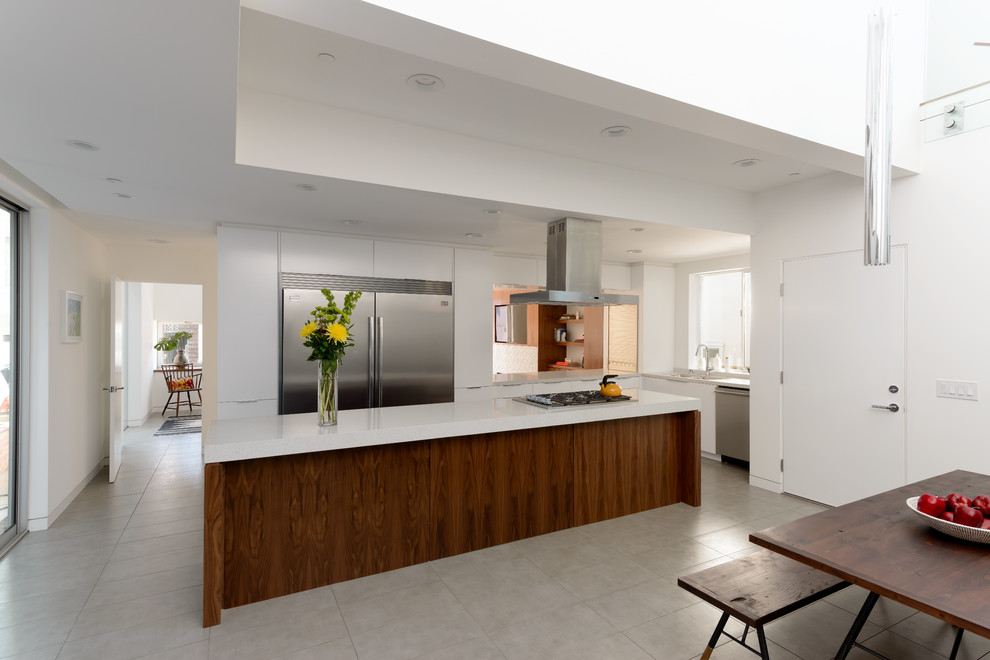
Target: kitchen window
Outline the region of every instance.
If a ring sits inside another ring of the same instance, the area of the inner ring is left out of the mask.
[[[193,322],[179,321],[157,321],[158,332],[156,337],[161,338],[172,335],[181,331],[188,332],[193,336],[186,341],[185,354],[186,358],[190,364],[200,365],[202,361],[201,346],[202,324]],[[179,349],[169,351],[158,351],[158,367],[172,364]]]
[[[703,344],[709,347],[710,361],[722,370],[748,370],[750,365],[751,307],[751,279],[749,270],[734,270],[696,274],[696,317],[694,339],[688,364],[697,365],[697,348]],[[699,360],[705,359],[702,352]]]

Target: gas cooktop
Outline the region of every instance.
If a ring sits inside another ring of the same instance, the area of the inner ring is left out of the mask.
[[[594,390],[590,391],[568,392],[548,394],[531,394],[524,397],[517,397],[515,400],[546,408],[568,406],[584,405],[634,400],[629,396],[623,395],[612,397],[606,397],[599,392]]]

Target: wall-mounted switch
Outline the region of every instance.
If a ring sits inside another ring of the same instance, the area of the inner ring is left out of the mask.
[[[963,131],[964,105],[961,100],[943,106],[943,134],[947,135]]]
[[[947,380],[940,379],[936,381],[936,397],[962,399],[975,401],[978,400],[978,382]]]

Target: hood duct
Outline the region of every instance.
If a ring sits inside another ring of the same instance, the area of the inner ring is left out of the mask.
[[[510,304],[545,304],[594,306],[639,304],[638,296],[632,295],[606,294],[601,291],[602,271],[602,232],[601,221],[573,218],[562,218],[549,223],[547,227],[547,275],[546,290],[510,295]]]

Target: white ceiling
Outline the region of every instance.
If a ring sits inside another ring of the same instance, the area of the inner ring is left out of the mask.
[[[567,214],[603,220],[606,261],[670,263],[748,252],[749,236],[587,214],[579,208],[538,208],[501,200],[473,199],[234,164],[237,85],[394,120],[628,169],[754,193],[826,173],[828,169],[606,109],[364,41],[240,7],[236,0],[178,0],[168,1],[96,0],[85,3],[60,3],[58,12],[34,0],[5,2],[5,37],[0,42],[0,139],[0,158],[62,204],[70,218],[109,244],[145,244],[150,237],[189,241],[214,235],[218,223],[250,224],[439,242],[489,246],[506,253],[543,254],[544,223]],[[443,77],[442,103],[409,104],[406,77],[426,72]],[[633,126],[633,133],[620,139],[603,138],[598,131],[615,123]],[[99,151],[82,151],[66,145],[73,138],[98,144]],[[761,159],[758,167],[732,168],[731,162],[748,158]],[[497,47],[478,42],[484,54],[499,55]],[[360,0],[327,0],[345,9]],[[319,58],[319,52],[332,52],[333,63]],[[313,184],[315,191],[299,190],[298,184]]]

